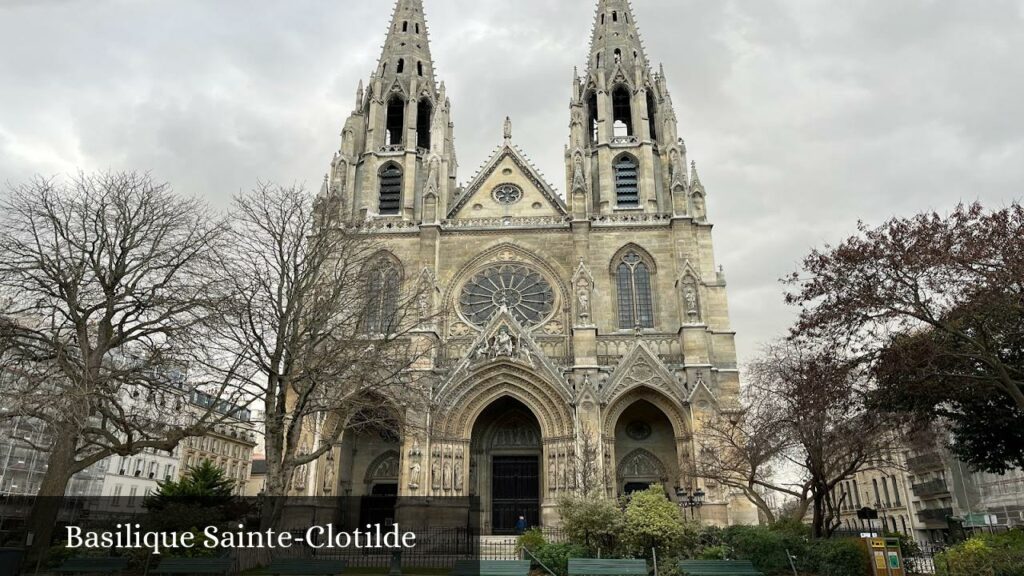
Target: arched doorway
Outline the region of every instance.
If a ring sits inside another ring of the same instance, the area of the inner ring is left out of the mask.
[[[533,413],[520,401],[506,396],[496,400],[481,413],[474,423],[471,436],[470,494],[480,497],[482,515],[481,524],[485,532],[496,534],[514,534],[516,522],[520,515],[525,516],[528,525],[533,526],[540,524],[542,448],[540,424]]]
[[[344,506],[338,521],[345,526],[356,526],[376,523],[389,524],[394,522],[401,468],[401,423],[390,408],[383,407],[377,410],[362,410],[351,418],[347,426],[338,457],[339,496],[356,497],[344,500],[352,506]]]
[[[615,442],[617,493],[622,495],[645,489],[652,484],[660,484],[671,494],[671,484],[678,475],[676,440],[672,424],[663,411],[649,401],[640,399],[626,407],[615,424],[614,432]]]

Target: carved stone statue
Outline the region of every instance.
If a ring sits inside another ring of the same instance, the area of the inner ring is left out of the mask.
[[[503,135],[505,140],[507,141],[511,140],[512,134],[512,127],[510,117],[506,116],[504,123]]]
[[[686,305],[686,310],[688,315],[694,317],[700,316],[699,315],[696,287],[691,283],[687,283],[684,288],[683,294]]]
[[[452,471],[451,462],[446,460],[443,464],[442,473],[442,485],[444,490],[450,490],[452,485]]]
[[[322,489],[325,494],[329,494],[333,491],[335,476],[335,465],[333,457],[333,452],[329,451],[325,460],[325,469]]]
[[[584,193],[586,186],[582,156],[578,153],[574,155],[572,189],[574,192],[579,191]]]
[[[463,489],[463,459],[460,453],[457,458],[454,465],[454,487],[456,492],[461,492]]]
[[[512,357],[514,352],[514,346],[512,338],[506,329],[502,329],[495,338],[494,349],[494,354],[497,356],[501,356]]]
[[[415,490],[419,488],[419,485],[421,473],[421,467],[419,462],[413,462],[410,466],[410,474],[409,489]]]
[[[440,490],[441,486],[441,478],[440,457],[436,454],[435,454],[432,461],[431,468],[431,485],[433,490]]]
[[[694,217],[700,220],[705,217],[705,205],[702,194],[697,193],[692,196],[692,200],[693,206]]]
[[[576,292],[577,302],[577,316],[581,323],[588,322],[590,315],[590,282],[585,278],[581,277],[577,282]]]

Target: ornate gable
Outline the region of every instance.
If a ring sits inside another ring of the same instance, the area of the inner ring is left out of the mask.
[[[682,400],[680,386],[673,375],[668,369],[643,341],[638,341],[636,345],[622,360],[608,379],[603,391],[604,403],[609,404],[622,395],[638,387],[645,386],[661,392],[672,398]]]
[[[564,397],[571,398],[573,394],[559,372],[550,362],[531,336],[529,331],[520,324],[506,307],[502,306],[492,317],[474,341],[468,352],[457,365],[446,383],[459,382],[470,373],[486,366],[501,362],[509,363],[521,366],[539,375],[557,386]]]
[[[567,210],[563,201],[517,146],[507,142],[497,148],[491,157],[471,180],[448,213],[448,218],[465,218],[515,216],[567,216]]]

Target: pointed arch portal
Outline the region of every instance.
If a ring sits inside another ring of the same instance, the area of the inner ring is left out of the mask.
[[[540,422],[530,409],[520,401],[510,396],[503,396],[495,400],[482,411],[474,422],[471,435],[470,494],[480,496],[483,519],[480,524],[494,534],[514,534],[517,520],[522,515],[530,526],[540,525],[540,513],[542,476],[542,436]]]

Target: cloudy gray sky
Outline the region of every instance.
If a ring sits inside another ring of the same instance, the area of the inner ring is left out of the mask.
[[[811,246],[838,239],[853,229],[858,218],[871,222],[928,209],[946,211],[960,200],[1002,205],[1022,196],[1024,156],[1024,0],[949,1],[919,0],[633,0],[634,12],[651,61],[664,63],[683,136],[707,186],[718,259],[729,277],[732,318],[742,358],[748,358],[764,340],[783,332],[791,319],[777,282]],[[82,169],[148,169],[182,193],[203,196],[218,206],[259,179],[318,186],[361,78],[367,78],[377,58],[391,10],[391,1],[319,0],[262,1],[244,0],[0,0],[0,181],[19,182],[33,174],[58,175]],[[513,117],[515,140],[559,189],[564,188],[560,156],[566,140],[572,67],[583,63],[596,0],[425,0],[436,67],[452,98],[461,181],[466,181],[500,139],[503,116]]]

